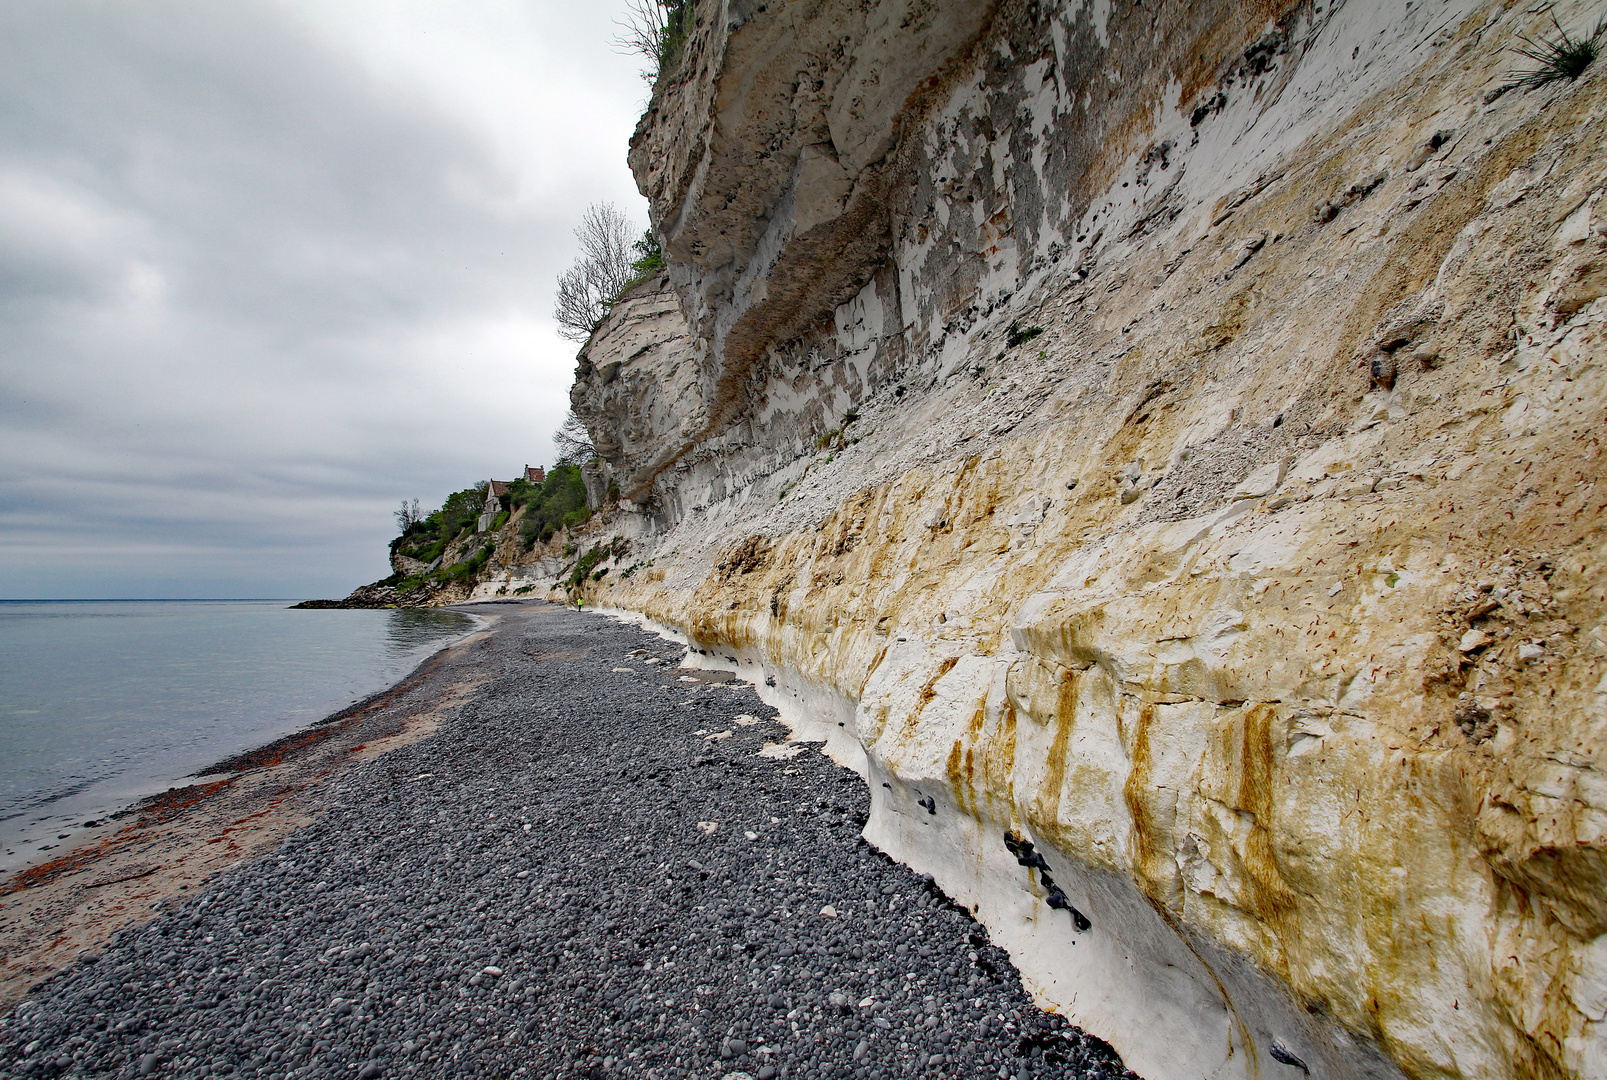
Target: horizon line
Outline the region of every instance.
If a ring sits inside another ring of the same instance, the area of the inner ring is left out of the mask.
[[[86,597],[78,598],[0,598],[0,603],[46,603],[69,602],[216,602],[271,601],[309,599],[305,597]]]

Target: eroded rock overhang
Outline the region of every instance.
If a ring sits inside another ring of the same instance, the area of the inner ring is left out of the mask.
[[[770,348],[793,341],[858,291],[889,250],[889,194],[894,185],[910,182],[907,138],[993,20],[999,0],[933,3],[928,0],[890,0],[880,3],[698,4],[699,20],[678,70],[662,86],[632,141],[631,162],[650,204],[692,325],[708,349],[708,433],[719,433],[746,405],[742,392],[755,364]]]
[[[897,289],[895,317],[926,343],[933,290],[953,301],[998,267],[975,266],[979,253],[1017,279],[1037,260],[1059,257],[1071,244],[1066,223],[1087,216],[1124,154],[1148,144],[1163,164],[1167,147],[1146,141],[1166,108],[1199,98],[1246,43],[1265,38],[1250,64],[1262,66],[1301,32],[1312,32],[1313,6],[1290,0],[1240,0],[1141,7],[1004,3],[999,0],[868,0],[803,3],[726,2],[695,4],[696,24],[677,65],[662,79],[632,141],[630,159],[671,263],[670,276],[692,330],[703,416],[693,435],[661,447],[647,476],[655,478],[698,445],[753,416],[766,362],[818,329],[868,283],[923,215],[957,191],[969,204],[993,203],[1000,211],[977,215],[957,250]],[[982,68],[990,105],[967,119],[983,157],[954,161],[947,176],[934,157],[945,137],[934,117]],[[1044,81],[1055,84],[1062,107],[1038,117]],[[980,199],[966,188],[996,188]]]

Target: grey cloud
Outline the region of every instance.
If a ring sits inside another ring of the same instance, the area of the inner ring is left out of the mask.
[[[583,165],[534,192],[471,115],[400,76],[376,74],[284,6],[262,2],[13,2],[0,6],[0,553],[0,595],[173,595],[174,583],[194,582],[195,595],[333,593],[382,574],[390,507],[404,494],[433,500],[482,476],[543,460],[564,406],[573,353],[548,328],[552,276],[572,258],[571,227],[607,169],[625,192],[623,133],[632,119],[618,94],[591,93],[618,110]],[[629,80],[633,62],[608,56],[606,15],[556,6],[523,21],[579,36],[593,54],[577,55],[571,79]]]
[[[0,93],[11,102],[0,130],[14,164],[63,174],[82,191],[84,216],[103,214],[108,205],[145,227],[121,246],[125,259],[142,259],[161,271],[176,305],[194,304],[233,318],[278,321],[294,312],[310,330],[416,313],[420,285],[428,285],[438,305],[502,285],[508,276],[483,269],[497,246],[526,261],[542,234],[533,222],[497,220],[508,178],[499,177],[486,147],[424,100],[409,100],[357,72],[278,14],[237,4],[110,4],[85,7],[54,3],[5,8]]]

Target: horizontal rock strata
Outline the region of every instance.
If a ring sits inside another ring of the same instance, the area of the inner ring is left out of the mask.
[[[872,781],[868,837],[978,909],[1041,999],[1108,1040],[1146,1077],[1324,1076],[1585,1077],[1607,1074],[1607,782],[1603,776],[1607,641],[1601,451],[1607,274],[1607,68],[1530,90],[1506,90],[1523,38],[1594,25],[1588,5],[1561,2],[1549,14],[1505,3],[916,3],[823,1],[703,4],[680,67],[663,78],[631,152],[672,266],[625,301],[587,347],[572,397],[626,498],[593,542],[631,541],[580,593],[587,602],[644,614],[752,675],[789,718],[819,733]]]

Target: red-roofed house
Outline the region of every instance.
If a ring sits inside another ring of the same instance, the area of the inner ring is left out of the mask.
[[[503,509],[503,500],[507,497],[509,489],[509,482],[489,480],[487,494],[482,513],[479,517],[477,531],[482,533],[488,530],[499,512]]]

